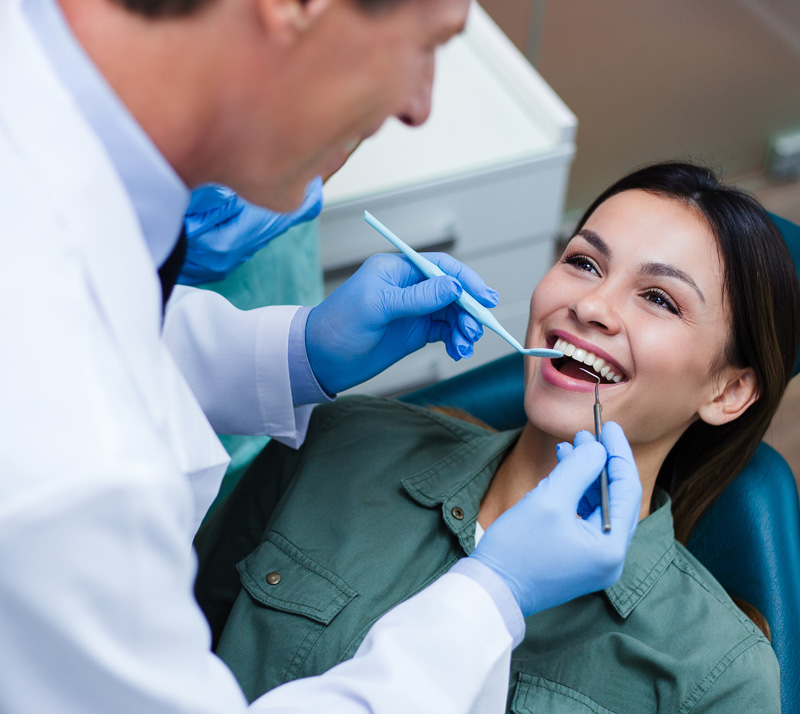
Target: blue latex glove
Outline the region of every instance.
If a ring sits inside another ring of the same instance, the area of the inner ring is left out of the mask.
[[[582,518],[586,518],[600,506],[600,484],[599,479],[596,479],[583,495],[577,509],[578,515]],[[597,440],[595,436],[587,431],[582,431],[575,435],[575,446]],[[569,454],[573,449],[573,445],[566,442],[557,445],[557,458],[559,462]]]
[[[194,189],[184,220],[187,242],[187,252],[186,259],[178,279],[181,284],[194,285],[222,280],[236,268],[247,261],[259,250],[276,237],[295,225],[316,218],[322,207],[322,180],[318,176],[308,184],[304,200],[300,207],[291,213],[277,213],[249,203],[225,186],[210,184]]]
[[[462,293],[460,282],[483,306],[492,307],[497,304],[497,293],[487,287],[477,274],[450,256],[442,253],[429,253],[425,256],[448,274],[428,280],[404,257],[391,254],[377,254],[368,259],[355,274],[310,312],[306,325],[306,347],[310,365],[321,386],[331,395],[365,381],[429,342],[443,341],[450,356],[456,360],[471,356],[474,342],[483,334],[482,325],[457,305],[452,304]]]
[[[610,422],[603,426],[601,445],[587,432],[577,435],[574,448],[565,449],[560,461],[547,478],[490,526],[471,555],[498,573],[513,593],[525,617],[588,593],[604,589],[616,582],[622,571],[625,555],[639,519],[642,490],[632,453],[622,430],[616,423]],[[575,515],[585,492],[593,485],[606,461],[608,466],[611,533],[603,533],[600,511],[597,507],[582,520]]]

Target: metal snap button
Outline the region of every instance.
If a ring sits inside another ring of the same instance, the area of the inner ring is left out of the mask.
[[[463,510],[459,507],[455,506],[457,507],[453,507],[451,512],[454,518],[458,520],[462,520],[464,518],[464,514]]]
[[[266,575],[266,582],[270,585],[277,585],[281,580],[281,575],[277,571],[273,571]]]

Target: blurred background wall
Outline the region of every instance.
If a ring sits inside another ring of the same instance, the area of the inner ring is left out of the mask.
[[[483,6],[579,118],[576,155],[567,200],[567,210],[580,209],[602,188],[638,164],[660,159],[689,157],[715,167],[729,180],[762,171],[771,136],[800,127],[800,0],[480,0]]]

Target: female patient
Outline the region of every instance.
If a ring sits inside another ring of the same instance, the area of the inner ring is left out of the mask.
[[[196,592],[212,624],[217,652],[228,662],[250,699],[287,680],[316,674],[353,655],[372,623],[389,608],[423,588],[471,550],[489,525],[550,472],[577,430],[591,428],[595,379],[583,369],[599,375],[604,417],[622,424],[635,456],[644,490],[641,517],[620,579],[614,586],[528,618],[526,637],[513,653],[510,712],[779,712],[778,667],[768,641],[683,545],[701,514],[752,455],[773,414],[791,374],[800,333],[799,292],[790,256],[769,217],[747,196],[721,186],[708,170],[685,164],[660,164],[637,171],[612,186],[588,209],[561,257],[532,294],[527,345],[556,345],[569,356],[556,360],[527,360],[524,399],[528,422],[522,430],[496,433],[466,421],[394,401],[364,397],[347,398],[316,408],[305,447],[295,452],[273,441],[197,538],[201,569]]]

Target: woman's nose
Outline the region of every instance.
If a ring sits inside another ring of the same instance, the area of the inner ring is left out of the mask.
[[[600,329],[610,334],[618,332],[621,327],[621,320],[619,310],[621,298],[614,291],[612,287],[605,284],[578,296],[573,302],[570,309],[580,323]]]

